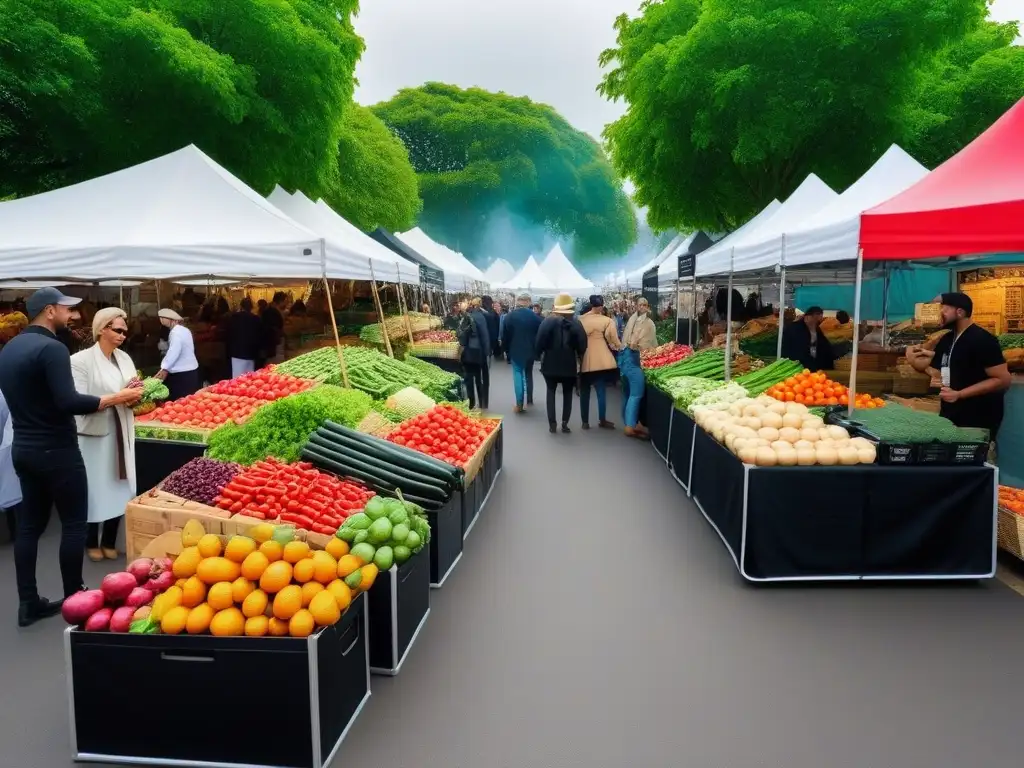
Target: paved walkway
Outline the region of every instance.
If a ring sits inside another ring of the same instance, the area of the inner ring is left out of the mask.
[[[572,435],[548,435],[543,411],[506,420],[505,469],[456,569],[443,590],[433,592],[432,613],[399,678],[373,678],[373,695],[334,763],[335,768],[928,768],[1013,765],[1019,761],[1020,695],[1024,666],[1016,661],[1024,638],[1024,600],[999,582],[962,586],[751,587],[742,583],[721,543],[648,446],[605,431],[581,432],[575,413]],[[10,549],[0,550],[0,602],[10,620],[0,623],[4,696],[0,700],[0,765],[68,768],[67,713],[59,619],[23,633],[13,628],[14,585]],[[494,369],[492,408],[511,413],[511,375],[503,363]],[[56,538],[51,533],[41,555],[43,586],[55,593]],[[252,711],[254,725],[267,710],[258,702],[238,702]],[[160,727],[155,714],[137,727]]]

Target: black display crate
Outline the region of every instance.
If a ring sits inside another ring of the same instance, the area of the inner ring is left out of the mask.
[[[668,464],[670,471],[677,481],[689,492],[691,482],[690,478],[691,460],[696,428],[696,424],[685,412],[673,407],[670,432],[668,460]]]
[[[369,637],[369,660],[371,671],[378,674],[396,675],[400,670],[407,654],[430,613],[430,559],[429,546],[399,566],[393,566],[389,571],[379,574],[368,593]]]
[[[202,456],[207,448],[206,443],[160,440],[148,438],[136,438],[135,443],[136,487],[140,493],[155,487],[172,473],[194,458]]]
[[[480,513],[488,500],[497,478],[500,473],[500,462],[499,453],[503,436],[500,432],[482,461],[481,466],[475,477],[465,488],[463,495],[462,520],[463,528],[463,537],[467,538],[471,530],[477,521]]]
[[[427,517],[431,530],[431,541],[429,549],[430,571],[430,585],[434,588],[440,588],[461,557],[463,548],[463,498],[466,491],[456,491],[446,504],[438,511],[427,511]]]
[[[77,761],[179,766],[322,768],[330,763],[370,694],[366,597],[360,595],[338,623],[307,638],[186,636],[89,633],[69,628],[64,637],[73,758]],[[138,713],[140,696],[156,696],[160,700],[158,721],[147,728],[111,728],[111,712]],[[251,704],[266,701],[269,694],[280,699],[268,721]]]
[[[670,437],[670,422],[672,417],[673,403],[672,399],[665,393],[651,385],[647,385],[646,390],[647,412],[647,419],[645,423],[650,433],[651,444],[660,456],[664,459],[668,456]]]

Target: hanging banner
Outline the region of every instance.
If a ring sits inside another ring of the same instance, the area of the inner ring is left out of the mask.
[[[647,300],[653,312],[656,314],[658,307],[658,290],[659,286],[658,277],[658,267],[653,267],[642,274],[642,294]]]
[[[679,279],[692,278],[695,273],[696,254],[690,253],[683,253],[678,258],[678,273]]]
[[[419,277],[421,290],[428,291],[432,290],[443,293],[445,290],[444,274],[442,270],[423,265],[419,265]]]

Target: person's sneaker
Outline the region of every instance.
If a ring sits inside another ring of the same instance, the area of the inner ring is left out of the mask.
[[[649,438],[639,430],[634,428],[626,427],[624,429],[624,434],[628,437],[641,440],[645,440]]]
[[[561,432],[565,434],[570,434],[571,430],[567,423],[563,423],[561,426]]]
[[[549,432],[554,435],[557,431],[557,427],[555,423],[550,423],[549,426]]]
[[[525,412],[524,406],[520,405],[516,405],[513,411],[517,414],[521,414]]]
[[[50,601],[40,597],[34,601],[22,602],[19,605],[18,618],[18,626],[23,628],[28,627],[39,621],[56,615],[60,613],[63,601]]]
[[[605,420],[601,420],[599,424],[599,428],[610,429],[615,429],[615,423]]]
[[[582,422],[580,427],[584,430],[588,430],[590,429],[590,425],[586,422]]]
[[[528,399],[527,402],[527,406],[533,406],[534,404],[534,403],[532,399]]]

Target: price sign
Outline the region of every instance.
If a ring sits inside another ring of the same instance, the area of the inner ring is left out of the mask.
[[[658,307],[658,290],[659,286],[658,277],[658,268],[655,267],[643,273],[642,280],[642,294],[647,300],[653,312],[656,312]]]
[[[419,265],[419,277],[421,289],[427,292],[431,290],[443,293],[445,288],[444,274],[442,270],[423,265]]]
[[[695,269],[696,255],[692,253],[684,253],[678,257],[678,275],[679,279],[688,278],[692,278],[695,273]]]

